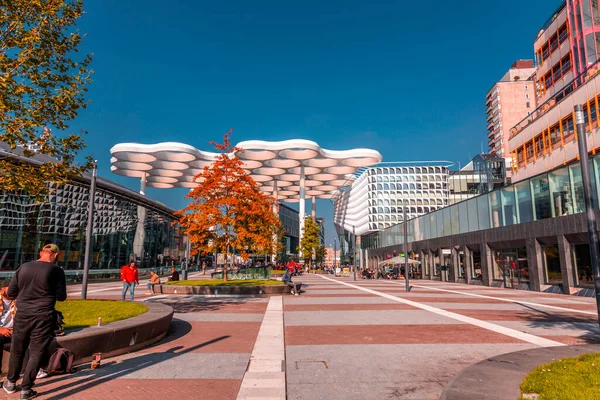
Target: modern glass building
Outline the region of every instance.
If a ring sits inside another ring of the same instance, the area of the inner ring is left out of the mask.
[[[497,286],[511,286],[535,290],[558,291],[571,294],[575,293],[588,294],[593,283],[589,258],[589,251],[584,211],[583,189],[579,163],[574,163],[447,207],[412,219],[407,222],[409,249],[422,263],[417,275],[423,278],[476,283]],[[404,225],[400,223],[384,230],[361,237],[361,249],[366,252],[367,263],[374,265],[393,254],[402,252]],[[597,209],[600,196],[600,155],[591,157],[594,203]],[[445,274],[442,266],[450,266]]]
[[[184,257],[184,239],[180,229],[172,224],[175,220],[172,210],[164,205],[105,179],[98,178],[95,200],[95,222],[93,231],[91,273],[92,278],[107,277],[118,273],[121,266],[135,259],[140,269],[165,267],[178,262]],[[38,202],[24,194],[0,192],[0,271],[0,275],[8,276],[21,264],[38,258],[39,251],[46,243],[56,243],[60,249],[57,264],[63,268],[71,281],[78,280],[83,271],[89,192],[91,176],[86,173],[83,177],[62,186],[51,185],[51,194],[42,202]],[[0,149],[1,155],[7,155],[6,148]]]

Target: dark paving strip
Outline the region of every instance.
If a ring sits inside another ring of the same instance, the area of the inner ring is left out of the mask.
[[[553,311],[551,313],[531,311],[527,311],[487,310],[476,310],[454,309],[450,306],[446,310],[459,314],[478,319],[492,321],[522,321],[535,323],[536,322],[566,322],[589,323],[596,323],[599,321],[596,317],[583,314],[562,313]]]
[[[166,352],[169,350],[181,346],[183,350],[192,348],[199,343],[211,343],[192,351],[200,353],[251,353],[260,327],[261,323],[247,322],[214,322],[180,321],[174,320],[174,323],[180,324],[179,330],[187,330],[186,334],[155,346],[143,349],[139,352],[154,353]]]
[[[266,310],[268,302],[243,302],[221,301],[208,301],[204,302],[196,301],[185,302],[181,301],[177,302],[165,300],[160,302],[173,307],[176,313],[216,312],[231,313],[264,313]]]
[[[454,325],[442,324],[430,324],[428,325],[368,325],[358,326],[354,325],[330,326],[289,326],[285,327],[286,346],[293,345],[316,345],[353,344],[418,344],[505,343],[524,343],[517,339],[468,324],[458,324]]]
[[[318,311],[323,310],[340,311],[348,310],[346,311],[357,310],[418,310],[418,308],[409,305],[397,303],[399,304],[304,304],[306,305],[296,304],[284,305],[284,311]]]
[[[76,387],[72,382],[65,384],[64,375],[55,377],[53,382],[44,387],[45,396],[40,396],[39,399],[92,400],[104,399],[151,400],[173,399],[182,400],[231,400],[236,399],[239,388],[242,380],[229,379],[154,379],[150,381],[145,379],[93,379],[76,382]],[[14,399],[14,395],[5,398]],[[72,377],[77,380],[77,373]]]
[[[577,336],[555,335],[554,336],[548,335],[539,335],[542,337],[569,345],[597,344],[600,344],[600,335],[591,335]]]

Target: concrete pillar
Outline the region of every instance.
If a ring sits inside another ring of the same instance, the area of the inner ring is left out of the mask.
[[[301,165],[300,170],[300,181],[299,204],[299,245],[301,245],[302,239],[304,235],[304,229],[305,219],[304,221],[305,213],[305,176],[304,165]],[[298,251],[299,259],[302,260],[302,251]]]
[[[482,273],[482,283],[487,286],[491,286],[493,279],[494,256],[492,250],[487,243],[483,242],[481,245],[481,251]]]
[[[473,279],[472,272],[472,264],[471,251],[467,246],[463,246],[464,258],[465,277],[467,284],[471,283]]]
[[[567,294],[571,294],[575,292],[575,284],[573,266],[573,254],[571,245],[567,238],[563,235],[557,236],[559,253],[560,258],[561,270],[563,285],[563,293]]]
[[[534,236],[526,239],[526,246],[528,263],[530,280],[531,289],[535,291],[540,291],[545,281],[544,275],[543,260],[542,247]]]
[[[311,215],[314,221],[316,221],[316,196],[312,196],[311,213]]]
[[[429,260],[430,276],[432,280],[434,279],[435,275],[435,257],[434,253],[430,250],[428,252]]]
[[[459,276],[459,262],[458,258],[459,256],[458,252],[454,246],[453,246],[451,250],[451,264],[450,268],[452,268],[452,277],[449,277],[451,282],[458,282]]]

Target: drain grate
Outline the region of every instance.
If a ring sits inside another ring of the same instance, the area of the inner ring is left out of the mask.
[[[300,360],[295,362],[296,369],[300,369],[300,365],[302,364],[313,365],[321,365],[326,369],[328,369],[328,365],[327,365],[326,361],[314,360]]]

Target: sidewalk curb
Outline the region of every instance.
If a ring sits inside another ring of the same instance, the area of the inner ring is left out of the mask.
[[[539,366],[559,359],[576,357],[589,353],[600,353],[600,344],[588,345],[566,346],[538,348],[509,353],[486,359],[470,366],[461,371],[445,388],[439,400],[497,400],[516,399],[521,395],[520,385],[530,371]]]

